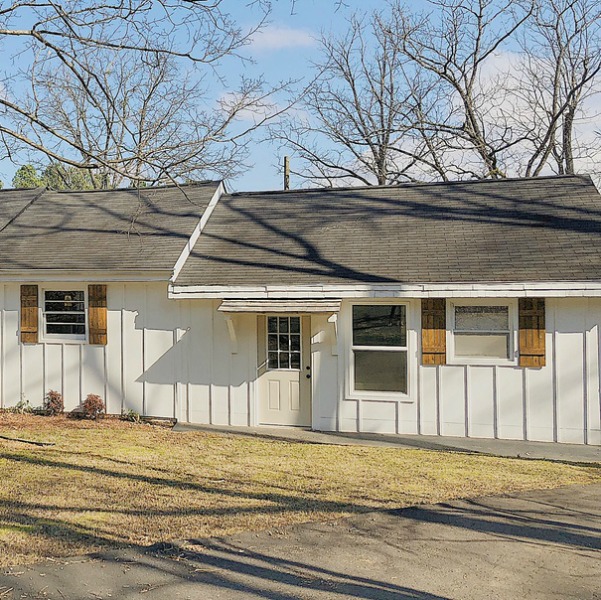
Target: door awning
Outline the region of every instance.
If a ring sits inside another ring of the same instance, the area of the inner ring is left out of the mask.
[[[227,299],[222,301],[218,309],[219,311],[229,313],[295,313],[299,314],[310,313],[337,313],[340,309],[341,300],[329,300],[293,299],[275,300],[271,299],[241,300],[229,300]]]

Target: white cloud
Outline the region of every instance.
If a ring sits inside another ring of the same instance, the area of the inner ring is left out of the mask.
[[[257,51],[266,51],[304,47],[310,47],[316,45],[316,39],[313,33],[307,30],[301,29],[295,29],[287,26],[279,25],[269,25],[257,33],[253,38],[250,45],[251,49]]]

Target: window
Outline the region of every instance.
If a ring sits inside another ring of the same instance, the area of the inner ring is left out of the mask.
[[[84,290],[45,290],[43,301],[44,333],[49,336],[64,337],[72,337],[76,339],[84,339],[86,334],[86,323],[85,294]]]
[[[405,305],[379,305],[353,305],[352,310],[352,333],[353,389],[357,392],[382,392],[407,394],[408,389],[407,372],[407,325]]]
[[[480,359],[487,361],[510,360],[512,356],[513,311],[511,305],[496,301],[492,303],[452,303],[452,345],[454,358],[461,362],[471,362]]]
[[[268,367],[270,370],[277,369],[293,369],[297,370],[301,368],[301,330],[300,317],[285,317],[269,316],[267,319],[267,333]]]

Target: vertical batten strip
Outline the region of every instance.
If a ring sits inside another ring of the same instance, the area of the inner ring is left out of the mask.
[[[470,406],[470,384],[471,386],[470,368],[467,364],[463,367],[464,371],[464,409],[465,431],[465,437],[470,437],[470,412],[469,414]]]
[[[588,409],[589,383],[588,379],[589,375],[588,370],[588,360],[587,325],[585,321],[583,331],[583,358],[582,360],[583,370],[583,440],[584,444],[588,444]],[[589,314],[589,308],[587,305],[587,310],[585,314]],[[588,306],[588,298],[586,301]]]
[[[522,385],[523,407],[523,440],[528,440],[530,436],[528,431],[529,421],[528,417],[529,407],[529,387],[528,374],[525,368],[522,372]]]
[[[559,419],[558,396],[558,380],[557,357],[557,352],[558,336],[556,318],[557,320],[557,303],[554,299],[553,303],[552,320],[553,318],[552,328],[552,400],[553,398],[552,415],[553,441],[557,442],[559,438]]]
[[[437,435],[442,435],[441,414],[441,401],[440,397],[441,391],[441,370],[440,366],[437,366],[435,372],[436,370],[436,380],[435,385],[436,401],[435,405],[436,411],[436,425]]]
[[[493,368],[493,433],[494,439],[498,439],[499,437],[499,373],[498,375],[499,368],[496,364]]]

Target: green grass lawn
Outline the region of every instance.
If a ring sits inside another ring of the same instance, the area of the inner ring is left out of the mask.
[[[174,432],[165,428],[132,424],[110,419],[94,422],[36,416],[0,414],[0,436],[54,442],[54,446],[38,447],[0,438],[0,565],[13,565],[97,550],[107,546],[144,545],[175,539],[224,535],[245,530],[276,528],[291,524],[337,518],[359,512],[521,490],[601,482],[601,467],[575,466],[542,461],[507,459],[416,450],[347,446],[317,445],[199,432]]]

